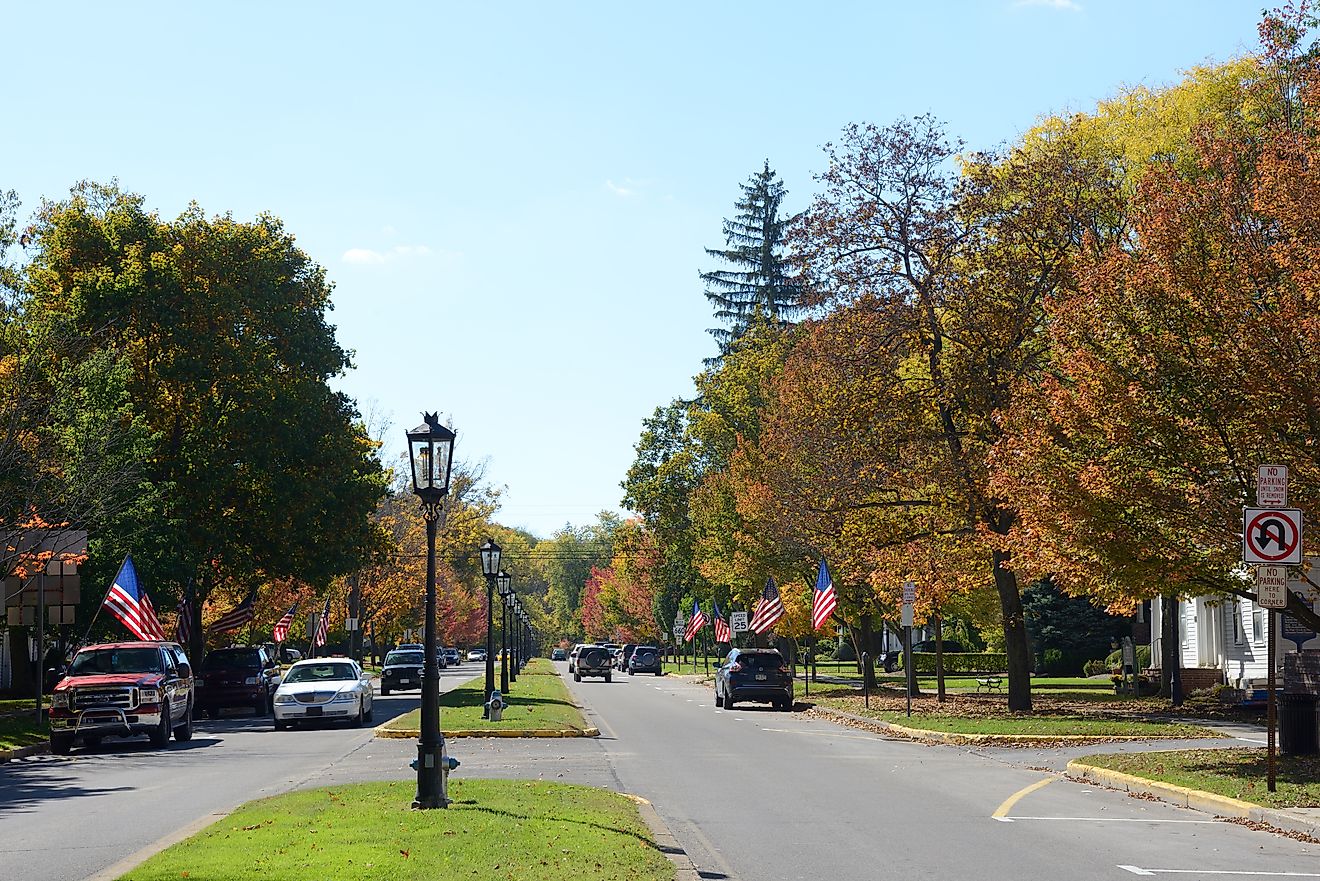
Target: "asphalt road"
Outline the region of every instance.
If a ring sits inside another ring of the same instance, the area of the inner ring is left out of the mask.
[[[352,730],[341,725],[274,732],[269,718],[258,718],[245,711],[229,710],[219,719],[196,721],[193,740],[156,751],[144,738],[106,740],[97,749],[76,748],[70,757],[36,756],[0,764],[0,881],[70,881],[90,877],[167,835],[202,823],[247,801],[304,786],[323,785],[348,776],[352,769],[373,767],[368,758],[379,744],[412,744],[412,754],[400,759],[392,749],[394,765],[406,765],[416,754],[415,742],[373,740],[371,726]],[[375,697],[374,715],[377,723],[419,705],[416,691]],[[443,690],[479,675],[482,665],[470,663],[441,671]]]
[[[450,752],[462,761],[457,776],[538,778],[597,785],[649,799],[705,878],[762,881],[829,878],[1051,881],[1170,875],[1198,879],[1320,877],[1320,846],[1213,820],[1199,813],[1069,782],[1052,773],[1063,760],[1051,752],[924,746],[753,705],[731,711],[715,710],[709,687],[671,677],[619,677],[568,684],[602,734],[598,739],[466,739],[451,741]],[[66,759],[42,757],[0,766],[0,879],[83,879],[158,839],[253,798],[295,788],[411,776],[412,740],[371,740],[369,731],[334,729],[276,733],[244,716],[202,723],[194,741],[160,753],[133,742]],[[416,695],[378,698],[378,719],[416,706]],[[473,664],[444,674],[451,687],[479,672]]]

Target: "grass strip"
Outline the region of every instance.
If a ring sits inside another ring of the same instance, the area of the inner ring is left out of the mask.
[[[441,727],[443,731],[525,729],[581,731],[588,727],[561,678],[547,659],[534,659],[518,677],[517,683],[511,682],[502,721],[492,722],[482,718],[485,700],[483,675],[440,695]],[[420,727],[420,708],[391,720],[385,727],[398,730],[414,730]]]
[[[15,749],[45,742],[47,738],[45,723],[36,721],[34,712],[30,710],[26,715],[0,718],[0,750]]]
[[[299,791],[250,803],[196,835],[165,850],[123,877],[121,881],[243,881],[304,881],[308,879],[422,881],[453,878],[512,879],[519,881],[658,881],[675,877],[671,862],[657,848],[635,805],[622,795],[589,787],[534,781],[451,779],[450,794],[455,803],[447,810],[415,811],[409,809],[416,785],[413,781],[382,782]]]
[[[1213,793],[1268,807],[1281,808],[1320,808],[1320,756],[1277,756],[1276,792],[1270,793],[1267,788],[1266,750],[1262,748],[1244,749],[1167,751],[1085,756],[1082,762],[1140,777]]]

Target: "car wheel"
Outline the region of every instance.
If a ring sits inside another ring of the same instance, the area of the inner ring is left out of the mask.
[[[275,731],[281,731],[285,730],[289,727],[288,723],[275,719],[273,725]]]
[[[365,721],[365,717],[362,700],[360,698],[357,714],[350,722],[351,726],[357,728],[362,727]]]
[[[724,700],[717,687],[714,696],[714,704],[716,708],[722,708],[724,704]]]
[[[575,672],[573,676],[575,682],[581,682],[582,678],[580,674]]]
[[[634,675],[634,670],[630,669],[629,668],[627,672],[630,676]]]
[[[790,712],[792,709],[792,701],[787,699],[777,702],[777,709],[783,712]]]
[[[389,696],[390,692],[390,688],[382,684],[381,688],[381,692],[382,696]]]
[[[49,738],[49,748],[51,753],[55,755],[68,755],[71,751],[73,741],[73,737],[69,735],[52,735]]]
[[[604,679],[606,683],[612,682],[612,674],[608,672],[604,675]]]
[[[161,703],[160,723],[149,733],[149,738],[152,745],[158,748],[162,748],[167,745],[171,732],[172,726],[169,716],[168,703]]]
[[[185,720],[173,730],[175,740],[181,742],[186,742],[192,740],[193,732],[192,705],[190,701],[185,712]]]
[[[374,709],[374,702],[367,710],[364,717],[365,721],[369,723],[373,721]]]
[[[261,716],[267,715],[267,709],[268,705],[267,701],[264,697],[252,705],[254,715]]]
[[[732,694],[726,693],[724,697],[724,709],[731,710],[735,708],[735,701]]]

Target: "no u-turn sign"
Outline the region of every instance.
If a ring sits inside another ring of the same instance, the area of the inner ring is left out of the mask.
[[[1302,559],[1302,512],[1298,509],[1274,508],[1244,508],[1244,562],[1252,564],[1298,565]]]

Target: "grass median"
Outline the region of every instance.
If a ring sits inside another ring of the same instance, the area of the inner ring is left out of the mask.
[[[652,840],[635,804],[618,794],[594,788],[537,781],[451,779],[449,810],[411,811],[414,781],[374,783],[300,791],[250,803],[194,836],[163,851],[123,877],[121,881],[243,881],[294,881],[302,879],[421,881],[448,878],[513,879],[520,881],[660,881],[674,878],[673,866]]]
[[[1021,714],[1008,711],[1005,697],[996,695],[951,695],[943,704],[927,693],[914,699],[912,717],[906,715],[904,697],[892,689],[882,689],[871,696],[869,710],[855,690],[834,688],[806,698],[799,692],[798,698],[819,706],[910,728],[957,734],[1014,737],[1087,737],[1099,739],[1118,737],[1181,738],[1211,738],[1221,736],[1212,729],[1180,721],[1152,717],[1144,703],[1138,702],[1127,708],[1119,708],[1111,702],[1099,703],[1062,695],[1033,695],[1033,713]]]
[[[478,677],[440,695],[441,727],[444,732],[467,731],[490,731],[528,729],[549,731],[580,732],[588,727],[562,680],[549,661],[535,658],[518,677],[517,682],[511,682],[502,721],[492,722],[482,717],[485,702],[483,677]],[[420,725],[420,709],[396,717],[385,725],[387,729],[408,731],[417,730]]]
[[[1265,749],[1233,749],[1229,750],[1187,750],[1087,756],[1079,761],[1139,777],[1213,793],[1268,807],[1281,808],[1320,808],[1320,756],[1277,756],[1276,792],[1270,793],[1267,788],[1267,758]]]
[[[0,750],[8,750],[25,747],[45,742],[47,738],[47,731],[44,720],[40,722],[35,719],[35,712],[30,709],[27,713],[0,718]]]

